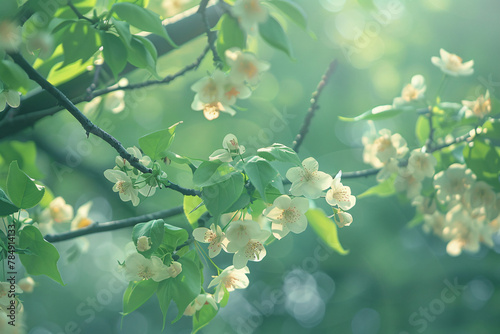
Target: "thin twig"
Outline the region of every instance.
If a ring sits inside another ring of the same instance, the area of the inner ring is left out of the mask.
[[[322,92],[332,74],[333,74],[336,68],[337,64],[337,60],[333,60],[329,65],[326,71],[319,82],[315,92],[312,94],[311,103],[306,115],[299,133],[297,135],[292,145],[292,147],[297,153],[305,137],[308,132],[311,121],[315,114],[315,112],[319,107],[318,102]]]
[[[87,89],[87,95],[93,97],[93,93],[96,89],[99,82],[100,73],[102,68],[102,64],[100,65],[95,65],[94,75],[93,80],[89,87]]]
[[[68,0],[67,3],[67,4],[70,8],[75,14],[79,19],[83,19],[88,21],[92,23],[95,23],[95,21],[91,19],[86,17],[82,14],[79,11],[74,5],[71,0]]]
[[[80,101],[76,101],[76,103],[74,104],[85,101],[89,101],[96,97],[120,90],[130,90],[143,88],[154,85],[164,84],[168,84],[174,80],[192,70],[196,70],[199,66],[209,50],[208,44],[203,51],[197,59],[193,63],[186,66],[182,69],[175,73],[167,76],[161,80],[151,80],[135,84],[131,84],[124,86],[118,86],[116,85],[106,88],[100,90],[96,90],[90,95]]]
[[[139,159],[129,154],[118,140],[94,124],[57,88],[50,83],[37,72],[26,60],[21,54],[17,53],[9,54],[16,64],[17,64],[28,74],[29,78],[37,83],[57,100],[60,105],[68,110],[80,123],[86,132],[88,137],[90,133],[91,133],[101,138],[105,141],[117,151],[121,157],[129,161],[132,166],[144,173],[152,173],[151,169],[146,167],[139,162]]]
[[[429,126],[429,134],[424,146],[423,149],[424,152],[429,152],[431,149],[432,145],[434,141],[434,131],[435,131],[433,123],[433,114],[432,110],[429,110],[429,112],[427,115]]]
[[[216,67],[222,67],[222,62],[215,45],[215,42],[217,38],[217,33],[214,31],[212,31],[206,14],[206,10],[209,0],[201,0],[199,7],[197,12],[201,14],[205,26],[207,37],[208,42],[208,46],[213,54],[213,61]]]
[[[146,222],[151,220],[171,217],[183,213],[183,206],[179,206],[173,208],[152,213],[135,217],[103,223],[95,223],[85,228],[58,234],[49,234],[44,237],[47,242],[57,242],[76,238],[82,236],[102,232],[115,230],[133,226],[139,223]]]

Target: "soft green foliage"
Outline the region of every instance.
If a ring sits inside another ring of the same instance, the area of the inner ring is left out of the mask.
[[[203,200],[197,196],[184,196],[183,205],[184,214],[189,222],[193,227],[196,227],[198,219],[207,211],[206,206],[202,204]]]
[[[292,149],[282,144],[277,143],[265,148],[261,148],[257,151],[259,156],[264,158],[270,161],[290,162],[296,165],[301,165],[301,162],[296,152]]]
[[[45,275],[64,286],[64,284],[58,269],[57,264],[60,256],[56,248],[50,243],[44,240],[40,231],[35,226],[26,226],[21,230],[19,232],[19,248],[30,250],[30,254],[19,254],[20,261],[30,275]]]
[[[23,142],[17,141],[6,141],[0,143],[0,156],[4,164],[9,165],[13,161],[17,161],[20,168],[33,178],[40,179],[44,176],[39,169],[36,163],[36,144],[32,141]],[[4,181],[0,181],[0,183]]]
[[[1,79],[4,84],[5,88],[9,88],[15,90],[25,93],[28,91],[29,79],[27,74],[16,64],[10,60],[6,59],[0,61],[0,75]]]
[[[254,186],[260,194],[263,199],[267,200],[266,192],[266,188],[271,182],[278,174],[278,172],[270,163],[263,159],[258,157],[253,157],[245,163],[244,170],[250,181]]]
[[[218,311],[208,304],[206,304],[198,311],[197,311],[193,317],[193,329],[192,334],[196,333],[208,324],[209,324],[212,319],[217,315]]]
[[[7,216],[16,212],[20,209],[12,203],[2,189],[0,189],[0,217],[2,217]]]
[[[500,149],[497,147],[487,143],[479,136],[468,145],[465,146],[463,152],[464,158],[467,165],[476,175],[479,180],[485,181],[496,189],[497,191],[500,190],[500,180],[499,182],[500,170],[498,167],[500,166]]]
[[[161,281],[156,292],[164,318],[163,322],[163,326],[165,326],[166,315],[171,301],[174,301],[177,306],[178,312],[177,316],[173,322],[175,322],[181,318],[186,307],[197,297],[200,292],[201,276],[200,270],[195,261],[197,254],[192,251],[178,260],[182,265],[182,272],[176,277]]]
[[[104,59],[111,69],[116,79],[118,74],[124,69],[127,63],[127,48],[123,43],[124,39],[121,39],[115,35],[111,33],[102,31],[100,35],[103,47],[103,53]]]
[[[79,60],[84,63],[93,56],[100,46],[100,42],[97,31],[91,24],[90,22],[80,20],[72,23],[64,27],[64,30],[61,31],[62,35],[62,45],[64,52],[64,62],[62,66],[65,66],[73,63]]]
[[[389,178],[372,187],[371,187],[361,194],[356,197],[361,198],[377,195],[375,196],[385,197],[395,195],[396,191],[394,187],[394,181],[396,177],[395,173],[394,175],[393,175]]]
[[[311,226],[319,237],[324,241],[326,245],[340,254],[345,255],[349,253],[349,251],[344,249],[340,243],[338,239],[337,227],[335,223],[325,215],[325,213],[320,209],[311,209],[306,212],[306,216]]]
[[[18,207],[24,209],[31,208],[40,202],[43,197],[45,191],[44,187],[38,185],[27,175],[21,170],[19,168],[17,161],[12,161],[9,167],[9,172],[7,178],[7,185],[6,190],[12,203]]]
[[[136,282],[130,282],[127,288],[124,293],[123,300],[123,314],[125,315],[129,314],[138,308],[142,305],[154,295],[158,287],[159,283],[154,281],[150,279]]]
[[[270,15],[267,20],[263,23],[259,24],[259,33],[263,40],[273,47],[280,50],[284,52],[291,58],[293,58],[291,46],[287,36],[283,28],[279,22],[275,18]]]
[[[236,19],[228,14],[224,14],[219,21],[218,25],[219,31],[216,45],[217,51],[222,60],[225,60],[225,50],[235,47],[242,49],[245,49],[246,45],[246,34],[240,27]]]
[[[232,204],[236,202],[243,189],[244,185],[243,175],[239,173],[231,173],[229,178],[225,180],[215,184],[203,187],[202,192],[202,198],[208,211],[210,212],[212,216],[217,217],[226,212],[231,208]]]
[[[139,144],[144,153],[149,156],[154,160],[162,159],[166,156],[166,152],[172,143],[175,137],[175,130],[179,122],[166,129],[157,131],[139,138]]]
[[[379,106],[369,110],[358,116],[351,118],[339,116],[339,119],[343,121],[350,122],[358,121],[363,120],[381,120],[393,117],[398,115],[403,112],[411,110],[413,108],[396,108],[391,105],[382,105],[384,106]]]

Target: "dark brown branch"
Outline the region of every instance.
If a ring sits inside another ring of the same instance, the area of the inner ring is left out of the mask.
[[[86,235],[102,232],[116,230],[128,227],[131,227],[139,223],[146,222],[151,220],[171,217],[183,213],[183,206],[179,206],[173,208],[152,213],[135,217],[103,223],[94,223],[88,227],[76,230],[58,234],[50,234],[43,237],[49,242],[57,242],[71,239]]]
[[[303,122],[302,126],[293,143],[292,147],[297,153],[301,145],[307,133],[308,133],[312,118],[314,117],[316,111],[319,107],[318,102],[322,92],[332,74],[333,74],[336,68],[337,64],[337,60],[333,60],[329,65],[326,71],[319,82],[315,92],[313,92],[311,100],[311,104],[308,110],[305,118]]]
[[[37,72],[24,58],[20,53],[11,53],[10,56],[28,75],[30,79],[34,81],[55,98],[61,106],[68,110],[73,116],[82,126],[86,132],[87,136],[91,133],[99,137],[105,141],[118,152],[120,156],[130,162],[131,165],[143,173],[152,173],[151,169],[146,167],[140,163],[138,159],[130,154],[126,150],[118,140],[94,124],[57,88],[50,83]]]

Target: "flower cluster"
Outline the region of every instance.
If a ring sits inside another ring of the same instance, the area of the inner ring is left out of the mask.
[[[204,115],[209,121],[218,118],[221,112],[225,112],[233,116],[237,113],[232,107],[238,99],[245,99],[251,96],[251,88],[246,84],[255,85],[259,82],[259,74],[269,68],[269,64],[258,60],[252,53],[244,52],[237,48],[233,48],[225,51],[226,63],[230,66],[231,70],[227,73],[217,69],[209,76],[202,78],[190,87],[196,94],[191,106],[193,110],[202,110]]]
[[[492,235],[500,231],[500,193],[495,193],[489,184],[482,181],[478,181],[472,171],[462,164],[453,164],[446,169],[436,174],[433,182],[436,193],[435,198],[425,199],[417,198],[417,210],[424,216],[424,231],[432,232],[447,242],[447,253],[453,256],[457,256],[464,250],[471,252],[478,252],[481,243],[493,247]]]
[[[30,277],[26,277],[19,280],[16,285],[12,282],[0,282],[0,333],[4,334],[12,334],[25,333],[25,327],[23,323],[24,313],[24,308],[17,296],[22,293],[30,293],[34,291],[35,281]],[[12,307],[14,307],[15,313],[15,326],[12,326],[12,320],[11,315],[13,310]],[[12,297],[12,291],[16,296],[15,300]]]
[[[131,201],[134,206],[138,205],[140,201],[139,197],[139,193],[145,197],[153,196],[158,186],[158,182],[155,177],[151,174],[146,175],[136,169],[125,159],[118,155],[115,160],[116,165],[113,169],[109,169],[104,172],[104,176],[110,181],[114,183],[113,191],[118,192],[122,201]],[[127,152],[139,160],[141,164],[147,167],[153,167],[153,163],[150,157],[146,155],[143,156],[140,150],[136,146],[127,148]]]
[[[182,272],[182,264],[173,260],[167,267],[159,257],[155,256],[151,256],[151,258],[147,258],[143,255],[137,252],[129,255],[125,260],[122,266],[126,279],[130,281],[139,281],[151,279],[157,282],[159,282],[169,278],[174,278]]]
[[[249,261],[259,262],[266,256],[266,245],[273,237],[279,240],[286,236],[291,232],[298,234],[305,231],[308,223],[305,215],[309,208],[309,201],[321,197],[326,198],[326,202],[333,208],[336,224],[340,227],[349,225],[352,221],[352,216],[344,211],[350,209],[355,205],[356,199],[351,193],[351,189],[341,183],[341,172],[334,178],[319,170],[319,164],[313,157],[303,160],[301,166],[293,167],[287,171],[286,176],[291,183],[290,190],[291,196],[284,194],[275,198],[272,204],[268,203],[266,208],[261,212],[249,214],[242,211],[239,219],[235,219],[239,211],[227,214],[229,218],[223,229],[216,223],[212,223],[210,228],[202,227],[196,228],[193,232],[193,237],[197,242],[209,244],[208,251],[210,258],[217,256],[222,250],[233,255],[233,264],[225,269],[216,277],[212,280],[208,287],[216,287],[213,298],[218,303],[222,300],[226,291],[246,288],[249,283],[247,276],[249,272],[247,265]],[[233,157],[238,156],[243,160],[244,147],[239,145],[236,137],[232,134],[228,134],[224,139],[223,144],[224,149],[216,150],[209,159],[228,163],[233,162]],[[192,315],[205,304],[209,303],[215,308],[210,299],[211,295],[201,294],[188,308],[184,314]],[[226,219],[222,216],[221,221]]]
[[[52,233],[60,231],[68,230],[68,224],[69,226],[69,230],[75,230],[87,227],[93,223],[93,220],[89,217],[89,213],[92,206],[92,200],[80,206],[77,210],[76,214],[74,214],[74,210],[72,206],[65,201],[63,197],[55,197],[49,204],[40,214],[36,219],[39,228],[42,232],[44,234]]]

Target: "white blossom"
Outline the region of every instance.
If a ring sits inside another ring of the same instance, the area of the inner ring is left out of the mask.
[[[463,59],[455,54],[451,54],[443,49],[440,49],[440,57],[432,57],[431,60],[434,65],[438,67],[446,74],[457,77],[458,76],[467,76],[473,74],[474,70],[473,69],[474,62],[473,60],[463,63]]]
[[[449,166],[447,170],[437,173],[434,177],[434,186],[437,190],[437,197],[440,202],[445,202],[459,199],[475,180],[475,176],[470,169],[469,169],[464,165],[455,163]]]
[[[425,153],[418,149],[411,152],[408,162],[407,169],[408,167],[408,172],[412,174],[414,178],[418,180],[422,180],[427,177],[428,178],[434,177],[435,169],[436,164],[437,166],[437,161],[435,157],[431,154]]]
[[[208,249],[209,251],[209,256],[212,258],[216,256],[220,253],[221,249],[226,246],[227,242],[226,238],[224,233],[218,225],[212,224],[209,229],[204,227],[196,228],[193,232],[193,236],[196,241],[204,243],[209,243]]]
[[[462,105],[466,108],[465,113],[466,118],[474,117],[483,118],[491,113],[491,103],[490,94],[488,90],[487,90],[485,95],[480,95],[475,101],[462,100]]]
[[[137,240],[136,247],[138,252],[144,252],[150,249],[151,249],[151,238],[146,236],[140,236]]]
[[[290,190],[291,194],[295,196],[305,196],[306,198],[313,199],[319,198],[323,194],[323,190],[327,189],[331,185],[332,177],[325,173],[318,170],[319,166],[318,162],[314,158],[310,157],[302,161],[302,167],[292,167],[287,171],[286,176],[292,183]]]
[[[351,190],[349,186],[344,186],[341,182],[341,171],[335,177],[332,182],[330,188],[326,194],[326,200],[329,205],[333,206],[337,206],[344,210],[349,210],[355,205],[356,201],[356,197],[351,194]]]
[[[395,98],[393,102],[393,106],[397,108],[398,107],[403,106],[408,103],[416,100],[423,99],[426,88],[424,77],[421,75],[416,75],[411,78],[411,83],[404,87],[401,93],[401,97]]]
[[[193,316],[195,313],[203,308],[203,306],[208,305],[212,306],[215,310],[218,310],[218,307],[213,295],[204,293],[206,294],[201,294],[196,297],[194,301],[190,303],[184,312],[184,315],[189,316]]]
[[[259,76],[262,72],[267,71],[271,66],[266,62],[258,60],[254,54],[246,52],[242,52],[239,48],[232,48],[225,51],[226,60],[228,64],[231,68],[230,77],[233,82],[241,82],[245,81],[252,85],[256,85],[259,81]]]
[[[259,0],[236,0],[234,4],[231,8],[232,13],[238,20],[242,28],[249,32],[255,31],[257,24],[266,21],[268,14],[267,9],[263,6],[261,4]]]
[[[172,272],[176,273],[175,270],[169,270],[170,267],[168,267],[164,264],[160,258],[153,256],[149,259],[138,253],[133,253],[126,258],[123,267],[127,280],[132,281],[136,281],[152,279],[157,282],[159,282],[168,278],[172,277]]]
[[[133,206],[137,206],[139,203],[138,190],[134,188],[134,185],[131,179],[125,172],[117,170],[106,170],[103,175],[110,181],[116,183],[113,187],[113,192],[118,192],[120,197],[122,201],[132,201]]]
[[[309,202],[306,198],[296,197],[292,199],[286,195],[282,195],[274,200],[273,205],[264,210],[263,215],[272,221],[272,225],[271,228],[274,236],[278,239],[285,237],[290,231],[297,234],[302,233],[307,228],[307,220],[304,213],[309,209]]]
[[[90,209],[92,205],[92,201],[90,201],[79,207],[75,216],[71,222],[71,226],[70,229],[73,230],[79,229],[87,227],[93,223],[93,221],[88,217]]]
[[[248,287],[249,283],[248,277],[245,275],[249,273],[247,266],[241,269],[235,269],[234,266],[229,266],[218,276],[213,279],[210,283],[208,287],[209,288],[216,286],[216,289],[214,295],[216,302],[220,303],[223,298],[224,294],[224,288],[229,292],[233,291],[236,289],[244,289]]]

